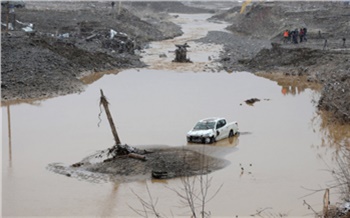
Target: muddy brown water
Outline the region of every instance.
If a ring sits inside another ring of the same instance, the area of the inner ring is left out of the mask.
[[[146,180],[124,183],[93,181],[82,178],[73,178],[53,173],[45,168],[51,163],[72,164],[97,151],[110,147],[113,143],[113,138],[104,114],[99,128],[99,91],[101,87],[110,102],[110,106],[122,142],[132,145],[202,146],[193,144],[187,145],[185,134],[199,119],[215,116],[225,117],[230,121],[237,120],[242,134],[232,140],[223,140],[207,147],[207,153],[231,161],[230,165],[209,175],[213,179],[210,190],[213,194],[221,184],[223,188],[207,206],[207,210],[215,217],[249,216],[260,209],[267,208],[266,212],[273,214],[285,213],[291,216],[313,216],[303,203],[304,199],[315,208],[321,210],[323,192],[306,197],[310,192],[302,187],[316,189],[326,186],[332,179],[325,162],[331,167],[335,166],[333,161],[335,148],[326,144],[332,141],[332,130],[323,125],[322,117],[318,115],[312,101],[318,99],[318,93],[306,88],[288,87],[289,92],[275,82],[246,72],[212,72],[199,63],[211,64],[207,57],[196,55],[196,48],[210,51],[212,56],[218,55],[218,50],[212,50],[206,45],[191,44],[191,58],[199,60],[193,64],[175,64],[167,61],[173,58],[172,53],[167,53],[168,58],[160,59],[154,47],[167,45],[166,49],[173,49],[173,42],[182,43],[184,39],[200,37],[208,27],[212,29],[223,29],[223,24],[209,24],[204,20],[210,15],[182,15],[179,20],[185,27],[185,36],[165,42],[154,43],[145,54],[145,61],[151,65],[148,69],[132,69],[100,76],[86,88],[86,92],[39,101],[9,105],[2,107],[2,216],[137,216],[130,207],[137,209],[143,208],[134,193],[147,200],[147,186],[154,199],[158,199],[157,209],[165,215],[188,216],[188,209],[180,208],[179,199],[175,193],[168,188],[181,188],[181,179],[161,180]],[[245,104],[244,100],[255,97],[262,100],[251,106]],[[345,139],[349,128],[342,126]],[[338,197],[333,193],[330,201],[335,201]],[[191,71],[191,66],[196,66],[197,70]]]

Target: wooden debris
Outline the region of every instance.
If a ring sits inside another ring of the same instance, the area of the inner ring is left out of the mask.
[[[323,204],[323,216],[324,218],[328,218],[329,216],[328,217],[329,203],[330,203],[329,198],[329,189],[327,188],[324,195]]]
[[[100,91],[101,95],[100,100],[100,105],[102,104],[104,106],[109,123],[112,131],[113,137],[114,135],[115,142],[119,150],[119,146],[121,143],[119,137],[117,133],[116,128],[114,123],[108,106],[109,104],[106,98],[103,93],[103,92],[102,88]]]
[[[120,156],[127,155],[127,157],[141,160],[146,161],[146,156],[139,154],[143,152],[138,149],[127,145],[128,144],[122,145],[119,137],[117,133],[115,125],[108,107],[109,103],[104,95],[102,88],[100,91],[101,95],[100,100],[100,105],[103,105],[104,109],[105,109],[106,115],[110,125],[115,142],[115,145],[111,148],[108,149],[107,157],[108,156],[112,156],[111,158],[104,160],[104,162],[113,160],[116,156]],[[146,153],[146,150],[144,150],[144,153]]]
[[[72,164],[71,167],[79,167],[83,165],[85,163],[74,163],[76,164]]]
[[[146,157],[143,155],[138,154],[134,153],[129,153],[128,156],[130,158],[138,159],[144,161],[146,161]]]
[[[256,98],[253,98],[249,99],[245,101],[246,103],[247,104],[252,105],[256,102],[260,101],[260,99]]]
[[[88,41],[96,37],[97,35],[98,34],[93,34],[89,36],[84,40]]]

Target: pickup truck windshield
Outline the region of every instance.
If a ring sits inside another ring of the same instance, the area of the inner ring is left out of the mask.
[[[216,122],[199,122],[195,125],[194,130],[203,130],[214,129],[215,123]]]

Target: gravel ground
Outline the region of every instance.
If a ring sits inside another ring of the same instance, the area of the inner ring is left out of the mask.
[[[222,52],[220,62],[223,66],[223,70],[230,71],[236,70],[237,71],[248,69],[243,66],[239,65],[238,61],[244,59],[250,59],[254,57],[261,49],[267,48],[271,48],[271,44],[269,40],[249,38],[233,34],[228,32],[216,31],[210,31],[207,36],[196,41],[204,43],[211,43],[220,44],[224,45],[224,52]]]
[[[25,99],[44,98],[78,92],[84,90],[84,83],[79,78],[92,73],[102,71],[146,66],[140,61],[139,50],[150,41],[169,39],[182,34],[180,27],[166,20],[166,16],[159,16],[155,13],[151,17],[154,22],[148,22],[134,15],[125,9],[121,9],[120,13],[104,2],[87,3],[47,2],[28,2],[27,8],[16,9],[16,19],[24,23],[34,23],[36,34],[26,34],[21,28],[27,26],[16,23],[15,30],[6,34],[3,28],[1,39],[2,54],[1,69],[1,94],[3,103],[18,99]],[[111,29],[119,33],[113,39],[109,38]],[[6,21],[5,16],[2,12],[2,19]],[[68,33],[68,38],[62,35]]]

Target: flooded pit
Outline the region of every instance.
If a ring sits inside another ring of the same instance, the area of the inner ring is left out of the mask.
[[[149,69],[133,69],[97,77],[97,81],[93,82],[89,79],[90,84],[83,93],[64,96],[35,102],[31,104],[15,104],[2,107],[2,178],[3,216],[137,216],[130,207],[141,209],[141,205],[132,190],[147,200],[147,186],[154,197],[159,199],[157,206],[159,211],[168,215],[188,215],[187,209],[181,209],[176,194],[167,187],[175,188],[181,186],[180,179],[162,180],[145,180],[126,183],[104,182],[92,182],[87,180],[68,177],[50,172],[45,168],[52,163],[73,164],[98,150],[105,149],[113,145],[113,138],[107,121],[103,114],[100,128],[98,123],[100,88],[102,88],[110,103],[110,107],[122,142],[131,145],[157,145],[202,147],[194,144],[186,145],[186,133],[199,119],[215,116],[225,117],[229,121],[237,120],[242,134],[233,140],[223,140],[205,148],[208,153],[232,162],[227,168],[208,174],[213,180],[210,191],[214,193],[219,186],[224,185],[217,196],[208,204],[207,209],[214,216],[248,216],[263,208],[270,207],[269,213],[286,213],[292,216],[313,216],[303,203],[304,199],[315,208],[322,208],[323,192],[303,198],[309,192],[301,187],[318,189],[333,179],[325,164],[333,166],[334,147],[324,145],[333,140],[331,132],[322,122],[322,117],[318,115],[312,101],[318,99],[318,92],[303,87],[300,91],[284,93],[283,87],[272,81],[246,72],[220,73],[203,72],[197,73],[191,71],[189,66],[166,67],[166,61],[159,70],[153,63],[159,62],[157,54],[148,60]],[[243,102],[250,98],[262,99],[251,107]],[[346,133],[349,127],[338,127]],[[331,201],[336,201],[336,196],[331,194]],[[207,16],[192,15],[203,19]],[[168,46],[173,48],[169,41]]]

